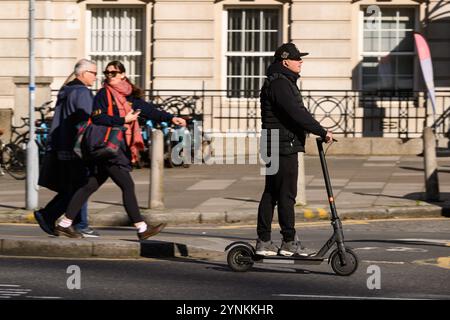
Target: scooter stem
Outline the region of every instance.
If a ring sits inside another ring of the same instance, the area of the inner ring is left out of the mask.
[[[331,183],[326,162],[325,155],[323,149],[323,144],[325,141],[321,138],[317,138],[316,142],[317,142],[318,149],[323,173],[328,196],[328,200],[330,207],[332,217],[331,221],[334,231],[334,238],[336,243],[339,250],[341,263],[342,265],[346,265],[344,238],[343,233],[342,224],[337,214]]]
[[[330,179],[326,161],[323,148],[323,144],[325,141],[321,138],[317,138],[316,140],[320,159],[321,163],[321,165],[326,187],[330,209],[332,216],[332,220],[338,219],[337,213],[335,205],[333,193]]]

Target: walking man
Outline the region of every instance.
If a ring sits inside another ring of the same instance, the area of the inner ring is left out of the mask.
[[[55,235],[55,221],[65,213],[68,205],[75,191],[84,184],[88,176],[88,169],[79,157],[73,151],[78,124],[89,119],[92,112],[93,100],[93,94],[89,88],[96,82],[97,68],[95,62],[83,59],[76,64],[73,72],[59,92],[49,138],[49,148],[40,173],[39,184],[58,193],[43,209],[34,212],[34,216],[43,231],[51,235]],[[98,233],[88,226],[87,209],[87,203],[83,203],[76,225],[77,230],[85,237],[99,237]]]

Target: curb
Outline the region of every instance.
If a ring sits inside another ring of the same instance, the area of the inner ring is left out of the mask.
[[[70,258],[137,259],[146,258],[186,258],[216,260],[225,260],[225,254],[224,249],[231,240],[221,239],[208,239],[200,236],[187,239],[170,237],[159,235],[149,240],[144,241],[130,240],[72,239],[62,237],[36,238],[35,239],[11,236],[0,238],[0,256],[24,256]],[[225,224],[256,223],[256,217],[255,210],[245,210],[225,212],[202,212],[175,210],[167,212],[143,212],[145,218],[153,223],[165,221],[174,224],[193,224],[210,223]],[[371,219],[433,217],[449,216],[450,208],[431,205],[426,206],[344,209],[339,210],[339,214],[343,220],[350,219]],[[130,225],[127,216],[122,212],[110,212],[99,214],[92,214],[90,218],[92,226],[119,226]],[[296,221],[316,221],[329,219],[329,211],[322,208],[307,208],[301,209],[297,207],[296,216]],[[0,213],[0,223],[35,223],[33,214],[24,210],[17,210],[11,213]]]
[[[178,210],[143,210],[142,214],[149,223],[154,224],[165,222],[171,225],[190,224],[225,224],[256,223],[257,219],[256,209],[236,210],[222,212],[218,211],[212,211],[204,212],[192,210]],[[401,217],[406,218],[429,217],[450,217],[450,207],[442,207],[434,205],[419,205],[421,206],[397,207],[377,207],[345,209],[338,209],[339,216],[343,219],[380,219]],[[114,213],[109,210],[104,210],[90,213],[89,219],[92,226],[129,226],[130,222],[125,212],[116,209]],[[329,219],[330,213],[330,209],[316,208],[302,208],[296,207],[296,221],[310,221],[325,220]],[[36,223],[32,211],[19,209],[11,212],[0,212],[0,223]],[[277,215],[274,215],[274,221],[277,221]]]
[[[149,240],[140,242],[131,240],[107,240],[67,239],[58,237],[47,239],[28,239],[7,237],[0,239],[0,255],[5,256],[74,258],[127,259],[154,258],[181,258],[212,259],[216,260],[224,257],[224,251],[187,244],[183,244],[175,242],[156,240]]]

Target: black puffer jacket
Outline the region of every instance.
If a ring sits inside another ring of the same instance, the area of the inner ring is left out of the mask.
[[[322,137],[326,136],[327,132],[312,116],[306,108],[303,103],[300,91],[295,83],[300,76],[287,68],[279,62],[275,62],[269,66],[267,73],[267,77],[261,91],[260,97],[262,122],[262,128],[267,129],[267,152],[263,149],[264,145],[263,143],[261,152],[270,155],[271,139],[270,129],[279,129],[279,154],[286,155],[305,151],[305,147],[306,131]]]

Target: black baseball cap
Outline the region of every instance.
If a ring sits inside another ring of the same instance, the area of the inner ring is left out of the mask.
[[[295,44],[291,43],[287,43],[283,44],[276,50],[274,55],[275,59],[280,61],[285,59],[296,60],[301,60],[301,57],[310,54],[303,52],[303,53],[299,51]]]

